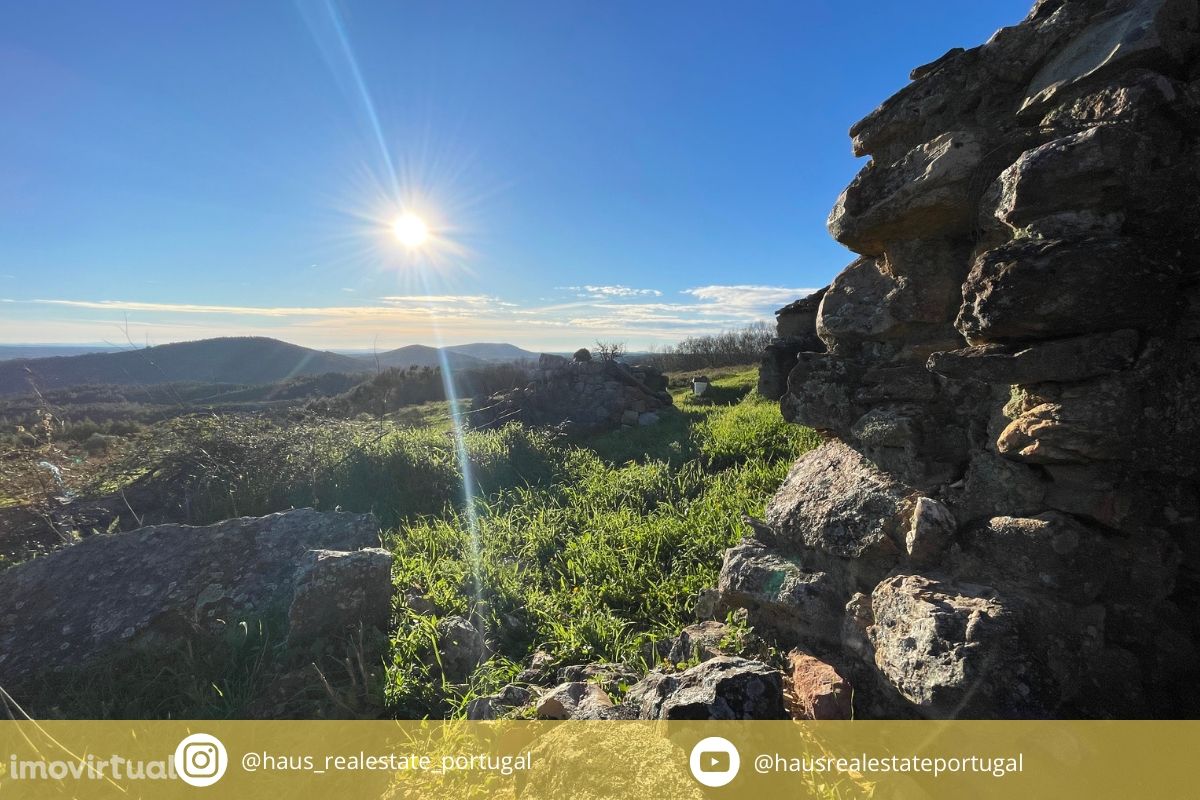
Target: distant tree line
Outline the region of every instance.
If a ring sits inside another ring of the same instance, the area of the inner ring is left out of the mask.
[[[637,359],[663,371],[684,371],[755,363],[760,359],[765,348],[775,336],[774,325],[763,320],[741,328],[708,335],[688,337],[677,344],[652,349],[648,356]]]

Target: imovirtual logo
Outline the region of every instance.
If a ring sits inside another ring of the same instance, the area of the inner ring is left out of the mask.
[[[740,767],[740,755],[733,743],[722,737],[708,737],[695,744],[690,755],[690,769],[695,779],[704,786],[719,787],[730,783],[736,776]]]
[[[210,734],[198,733],[184,738],[177,747],[174,756],[174,767],[179,777],[187,784],[198,787],[210,786],[220,780],[228,767],[228,757],[226,749],[220,740]]]

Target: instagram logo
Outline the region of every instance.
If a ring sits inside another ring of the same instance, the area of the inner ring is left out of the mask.
[[[208,734],[198,733],[187,736],[177,746],[173,759],[176,772],[183,781],[192,786],[202,787],[214,784],[223,776],[228,765],[228,756],[223,743],[215,737]]]

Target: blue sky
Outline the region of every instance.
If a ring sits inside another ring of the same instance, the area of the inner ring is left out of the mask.
[[[270,335],[307,345],[338,348],[494,341],[561,350],[614,338],[638,348],[768,318],[771,310],[830,280],[852,257],[826,234],[824,220],[837,195],[862,165],[850,152],[847,128],[907,82],[908,71],[955,46],[972,46],[1025,16],[1030,0],[865,2],[340,2],[206,2],[37,2],[9,6],[0,40],[0,342],[164,342],[218,335]],[[390,224],[402,211],[419,214],[434,232],[428,246],[410,252],[391,235]]]

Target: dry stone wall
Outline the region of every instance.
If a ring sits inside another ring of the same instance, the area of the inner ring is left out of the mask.
[[[518,421],[528,425],[556,425],[583,430],[590,430],[654,424],[659,421],[659,412],[673,405],[665,376],[653,368],[638,365],[630,366],[615,360],[571,360],[558,356],[543,354],[527,385],[510,392],[491,397],[481,404],[481,410],[473,414],[472,424],[478,427],[490,427]]]
[[[787,391],[787,378],[801,352],[821,352],[825,350],[825,345],[816,334],[815,323],[818,310],[826,289],[821,289],[776,311],[776,336],[765,349],[760,365],[758,389],[759,394],[773,400],[779,400]]]
[[[812,324],[824,347],[797,354],[780,406],[787,419],[825,431],[828,442],[798,461],[752,535],[727,554],[721,576],[721,602],[746,609],[757,628],[827,660],[854,683],[857,716],[1194,716],[1200,709],[1197,680],[1200,578],[1200,255],[1197,251],[1200,185],[1200,11],[1195,0],[1040,0],[1022,23],[999,31],[982,46],[955,50],[912,73],[912,82],[852,128],[853,150],[871,159],[838,199],[827,223],[833,237],[859,255],[825,291]]]

